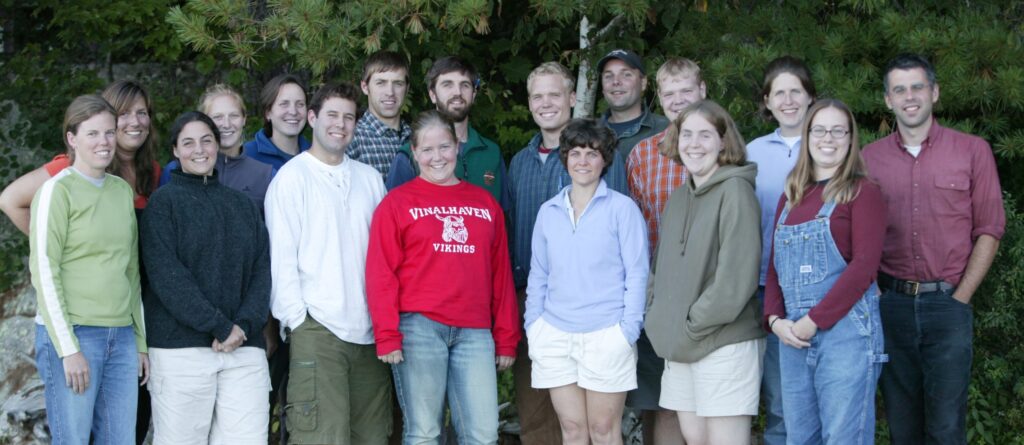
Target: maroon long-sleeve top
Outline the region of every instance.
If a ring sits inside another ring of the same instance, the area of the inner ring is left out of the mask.
[[[887,217],[885,201],[878,185],[867,179],[861,179],[860,192],[853,201],[837,205],[830,218],[830,231],[839,251],[848,264],[834,285],[817,305],[809,311],[808,315],[820,329],[829,329],[842,318],[863,295],[876,278],[881,257]],[[822,195],[826,182],[820,182],[807,191],[800,204],[791,210],[783,224],[794,225],[813,220],[823,204]],[[766,278],[764,321],[767,330],[767,320],[772,315],[786,317],[786,312],[782,293],[774,263],[774,244]],[[787,200],[784,194],[780,199],[776,213],[776,225]]]

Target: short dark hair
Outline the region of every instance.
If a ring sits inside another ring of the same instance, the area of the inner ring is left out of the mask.
[[[394,51],[380,50],[369,56],[364,63],[361,82],[369,82],[370,77],[374,74],[382,72],[398,70],[400,69],[406,71],[406,80],[408,80],[408,75],[409,67],[406,58]]]
[[[449,56],[438,59],[434,62],[427,74],[425,79],[427,87],[430,91],[434,91],[436,84],[437,78],[441,75],[453,72],[459,72],[468,76],[475,89],[478,88],[480,81],[478,73],[474,67],[467,61],[457,56]]]
[[[178,138],[186,125],[193,122],[200,122],[208,126],[212,132],[218,145],[219,150],[221,136],[217,126],[209,116],[199,111],[187,111],[178,116],[172,125],[170,132],[171,142],[172,146],[176,146]]]
[[[573,148],[580,147],[590,148],[600,153],[604,163],[604,167],[602,171],[602,177],[614,161],[614,152],[616,148],[617,138],[614,132],[605,125],[594,118],[577,118],[571,120],[562,132],[559,141],[559,156],[563,165],[567,167],[568,154]]]
[[[320,110],[325,102],[330,99],[335,97],[343,99],[349,100],[358,105],[358,101],[360,94],[360,90],[350,83],[344,82],[328,82],[319,88],[308,105],[307,110],[313,111],[314,115],[318,115]]]
[[[815,85],[810,70],[802,60],[791,56],[786,55],[777,58],[768,63],[765,69],[761,91],[757,101],[761,116],[767,120],[771,120],[773,116],[771,112],[767,107],[765,98],[771,94],[772,85],[774,81],[780,74],[787,73],[792,75],[798,78],[802,86],[813,102],[817,95]]]
[[[264,122],[263,128],[264,132],[267,137],[272,137],[273,131],[271,122],[265,118],[266,113],[272,109],[281,88],[287,84],[294,84],[300,87],[305,94],[306,90],[305,86],[300,79],[296,75],[285,73],[274,77],[264,85],[260,95],[261,111],[261,117]]]
[[[908,70],[916,68],[920,68],[924,70],[931,86],[936,85],[936,74],[933,66],[926,58],[920,55],[912,53],[900,53],[888,62],[883,77],[883,86],[886,92],[888,92],[888,77],[889,73],[895,70]]]

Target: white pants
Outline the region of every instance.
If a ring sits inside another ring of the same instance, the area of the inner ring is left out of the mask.
[[[254,347],[241,347],[230,353],[214,352],[211,347],[170,349],[150,348],[151,375],[148,387],[151,396],[154,427],[154,445],[177,444],[266,444],[268,435],[270,378],[265,350]]]

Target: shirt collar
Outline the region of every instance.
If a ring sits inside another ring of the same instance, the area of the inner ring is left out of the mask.
[[[396,134],[403,138],[407,137],[410,132],[411,134],[411,128],[408,123],[400,119],[399,123],[399,127],[397,130],[392,128],[386,124],[370,111],[366,111],[360,121],[369,128],[372,132],[378,136],[384,136]]]
[[[922,149],[927,146],[931,146],[935,141],[939,139],[943,127],[940,126],[938,120],[931,116],[931,125],[925,139],[920,143]],[[894,141],[899,149],[904,149],[904,144],[902,140],[902,136],[897,126],[895,133],[895,137]]]

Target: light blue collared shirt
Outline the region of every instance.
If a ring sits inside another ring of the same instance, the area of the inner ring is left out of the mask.
[[[636,203],[628,196],[611,190],[602,179],[597,190],[578,220],[574,223],[568,194],[572,186],[567,186],[540,207],[533,233],[531,269],[529,275],[524,326],[529,326],[540,317],[562,331],[574,333],[591,332],[618,324],[627,340],[632,344],[638,339],[643,320],[649,264],[646,224]]]
[[[776,212],[780,198],[783,194],[786,178],[794,167],[799,156],[800,144],[799,138],[791,146],[782,138],[780,130],[776,128],[774,132],[755,139],[747,145],[747,160],[757,164],[757,172],[755,193],[761,208],[762,253],[761,258],[759,285],[764,285],[770,257]]]

